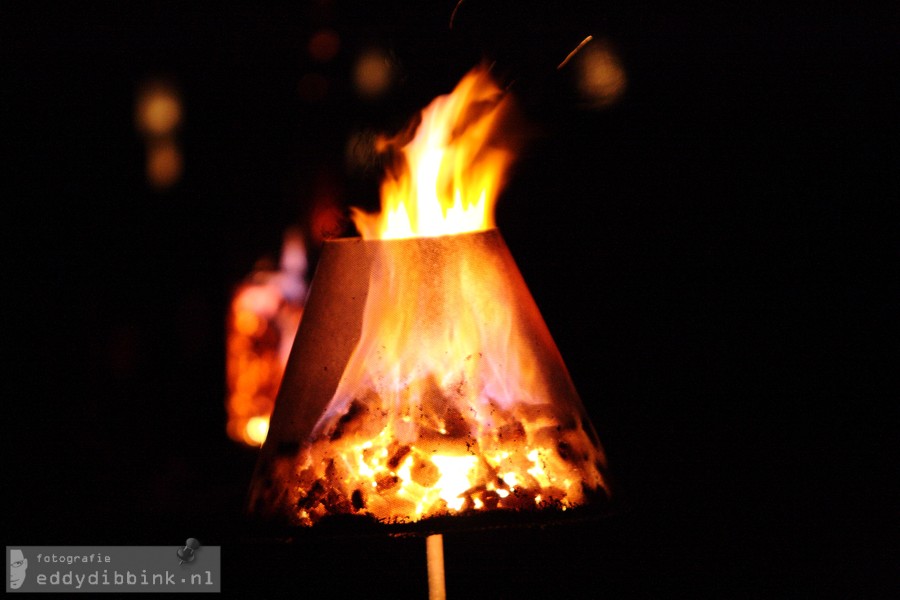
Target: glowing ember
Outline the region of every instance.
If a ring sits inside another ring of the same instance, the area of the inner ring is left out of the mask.
[[[608,493],[603,452],[555,346],[500,235],[493,227],[493,206],[511,153],[497,146],[492,126],[501,119],[507,100],[481,69],[468,74],[451,95],[439,98],[424,111],[417,135],[401,151],[402,164],[383,186],[381,215],[354,214],[354,219],[363,236],[369,262],[360,269],[368,278],[359,336],[322,411],[315,409],[315,382],[287,383],[280,393],[273,426],[281,427],[276,443],[266,443],[251,493],[252,510],[286,515],[293,524],[310,525],[327,515],[341,513],[367,514],[386,521],[410,521],[438,515],[500,509],[568,508]],[[357,246],[338,241],[324,251],[351,255]],[[321,335],[305,322],[298,344]],[[344,289],[321,279],[333,294]],[[309,352],[323,352],[310,341]],[[322,377],[330,363],[323,358]]]
[[[285,237],[280,271],[259,270],[235,290],[227,326],[227,355],[226,372],[229,394],[227,402],[228,419],[227,432],[232,439],[253,446],[261,446],[266,439],[270,417],[289,353],[301,319],[306,291],[306,255],[302,237],[296,232],[288,232]]]

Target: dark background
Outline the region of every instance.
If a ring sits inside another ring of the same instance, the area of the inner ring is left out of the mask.
[[[889,596],[897,557],[896,469],[890,443],[897,421],[881,408],[897,353],[889,318],[897,309],[896,221],[898,194],[898,14],[887,10],[746,6],[742,9],[579,2],[543,3],[465,1],[448,29],[455,2],[298,2],[228,6],[212,2],[92,4],[5,3],[2,9],[4,186],[4,331],[4,530],[10,544],[178,545],[188,536],[223,546],[224,590],[329,597],[424,597],[424,543],[419,539],[316,537],[291,546],[252,541],[241,513],[256,454],[224,436],[224,321],[231,290],[262,255],[277,256],[284,228],[308,219],[313,201],[324,194],[343,206],[375,203],[378,174],[348,170],[343,149],[351,132],[395,130],[485,56],[516,96],[532,134],[498,206],[498,223],[553,334],[609,455],[625,510],[613,517],[583,525],[446,534],[447,587],[452,597],[678,597]],[[166,192],[149,188],[143,176],[144,144],[134,128],[133,105],[138,84],[158,74],[178,82],[186,108],[179,138],[186,161],[182,180]],[[613,43],[628,75],[628,88],[617,104],[601,109],[588,107],[577,92],[572,71],[553,67],[589,33]],[[355,56],[371,43],[389,51],[400,78],[379,102],[356,97],[349,76]],[[305,49],[311,35],[326,25],[341,35],[340,53],[329,63],[315,63]],[[298,94],[298,82],[313,71],[330,82],[325,100],[310,103]]]

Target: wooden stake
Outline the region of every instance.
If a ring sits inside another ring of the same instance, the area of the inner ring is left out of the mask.
[[[429,600],[445,600],[446,596],[444,570],[443,547],[443,540],[441,534],[434,534],[426,537],[426,544],[427,566],[429,593]]]

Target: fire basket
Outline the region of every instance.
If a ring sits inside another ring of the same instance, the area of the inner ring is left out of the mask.
[[[495,125],[503,122],[509,100],[481,69],[468,74],[451,95],[439,98],[424,112],[416,136],[402,148],[400,168],[384,184],[382,215],[355,214],[354,218],[363,237],[325,242],[250,490],[249,509],[254,517],[292,527],[307,527],[339,519],[354,519],[399,531],[435,534],[465,519],[520,519],[524,515],[559,515],[592,505],[605,507],[610,495],[604,452],[556,346],[499,231],[493,225],[493,204],[510,154],[500,144]],[[428,537],[429,575],[439,598],[438,586],[441,537]]]

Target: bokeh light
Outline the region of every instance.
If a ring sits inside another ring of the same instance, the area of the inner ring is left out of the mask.
[[[376,98],[383,95],[391,85],[393,77],[393,71],[389,57],[383,50],[372,48],[363,52],[356,61],[353,72],[353,82],[358,93],[362,96],[368,98]]]
[[[578,87],[585,98],[594,106],[598,108],[609,106],[619,100],[625,90],[627,83],[625,70],[618,56],[610,44],[606,41],[596,41],[585,46],[575,58],[578,70]]]
[[[157,137],[170,135],[174,133],[182,121],[183,112],[180,94],[175,86],[170,82],[159,80],[150,80],[140,87],[137,97],[135,118],[137,129],[145,135]]]
[[[331,60],[336,56],[340,49],[341,41],[339,35],[332,29],[325,28],[314,33],[310,39],[307,48],[310,56],[315,60],[321,62],[327,62]]]
[[[176,142],[170,136],[161,139],[149,141],[147,149],[146,172],[147,181],[153,186],[160,189],[170,187],[180,179],[183,169],[183,160],[181,152]]]

